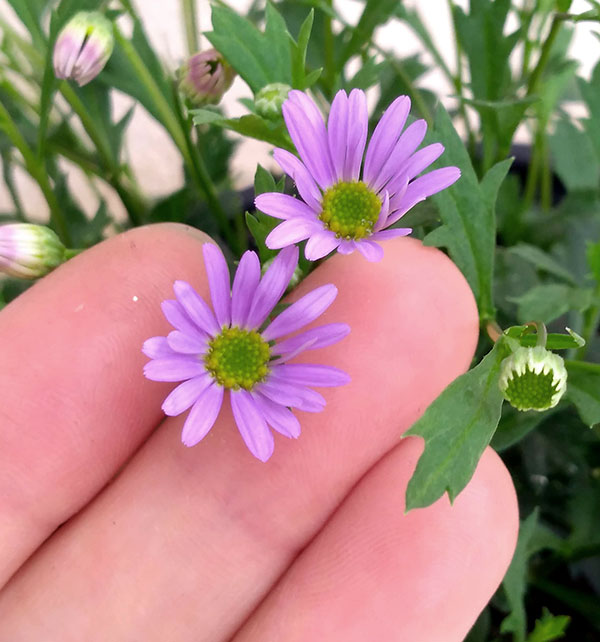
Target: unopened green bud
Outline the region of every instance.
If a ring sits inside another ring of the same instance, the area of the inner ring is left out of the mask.
[[[208,104],[218,104],[225,92],[230,88],[235,76],[235,72],[216,49],[209,49],[191,56],[188,60],[178,71],[180,91],[185,95],[194,106],[198,107]]]
[[[56,234],[49,228],[40,225],[16,223],[0,226],[0,272],[20,278],[33,279],[43,276],[65,261],[65,253],[66,249]]]
[[[499,383],[504,398],[515,408],[522,411],[532,410],[543,411],[556,406],[566,390],[567,372],[562,358],[540,346],[534,347],[520,347],[502,362]]]
[[[281,108],[283,103],[286,99],[291,88],[289,85],[281,83],[273,83],[265,86],[255,95],[255,107],[258,114],[267,119],[275,120],[281,116]]]
[[[54,49],[53,62],[56,77],[62,79],[74,79],[81,87],[95,78],[102,70],[111,56],[114,46],[113,25],[102,13],[95,11],[90,12],[79,12],[68,22],[58,35]]]

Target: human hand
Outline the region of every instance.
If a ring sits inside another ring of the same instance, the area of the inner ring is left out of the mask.
[[[292,296],[333,281],[340,293],[319,323],[337,321],[349,323],[352,333],[338,344],[313,353],[310,360],[340,367],[353,377],[349,386],[324,390],[328,406],[319,414],[298,413],[303,430],[298,442],[277,436],[274,456],[265,465],[251,456],[237,432],[227,403],[209,436],[191,450],[179,442],[184,416],[164,419],[160,406],[172,384],[159,384],[143,379],[143,340],[170,330],[159,309],[176,279],[187,279],[205,297],[208,293],[200,245],[207,237],[183,226],[163,225],[135,229],[85,252],[51,274],[0,313],[2,417],[0,424],[0,584],[8,582],[0,594],[0,642],[141,641],[348,642],[361,641],[460,642],[497,587],[512,556],[518,526],[516,501],[509,475],[498,457],[488,449],[469,485],[451,508],[446,497],[430,507],[404,515],[404,492],[423,445],[419,439],[400,437],[447,384],[469,366],[477,338],[478,323],[472,294],[458,270],[443,254],[408,238],[386,242],[384,261],[370,265],[357,255],[333,257],[308,277]]]

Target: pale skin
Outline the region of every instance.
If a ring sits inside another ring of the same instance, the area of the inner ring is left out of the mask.
[[[238,434],[227,402],[210,434],[198,446],[188,449],[179,442],[184,416],[165,419],[159,405],[173,386],[143,379],[143,339],[170,331],[158,305],[172,294],[173,280],[186,279],[209,300],[201,247],[208,237],[183,226],[167,224],[133,230],[87,251],[49,275],[0,313],[0,587],[0,642],[159,642],[357,642],[361,641],[460,642],[501,581],[514,551],[518,526],[516,496],[507,470],[491,449],[485,453],[471,482],[451,507],[446,497],[429,508],[404,514],[404,491],[422,448],[420,439],[400,437],[450,381],[469,367],[477,341],[478,319],[472,294],[456,267],[441,252],[404,238],[386,242],[383,262],[371,265],[358,254],[333,257],[308,277],[291,297],[328,282],[337,284],[339,297],[317,324],[338,321],[349,323],[353,332],[337,345],[307,354],[303,359],[341,367],[353,377],[350,385],[323,391],[328,403],[322,414],[297,413],[303,428],[298,441],[276,436],[274,456],[265,464],[251,457]]]

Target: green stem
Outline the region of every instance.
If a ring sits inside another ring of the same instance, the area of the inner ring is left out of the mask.
[[[92,117],[79,97],[67,81],[63,81],[60,86],[60,91],[80,120],[86,132],[94,144],[109,175],[103,177],[116,191],[126,208],[131,224],[137,226],[143,224],[147,207],[145,201],[133,182],[128,189],[122,182],[122,169],[115,160],[108,144],[99,134]]]
[[[65,261],[69,260],[70,259],[84,251],[85,248],[75,249],[70,249],[66,248],[64,252],[64,257]]]
[[[12,173],[12,166],[8,150],[1,155],[1,156],[4,181],[13,202],[17,219],[22,222],[26,222],[27,218],[24,211],[18,191],[14,183],[14,179]]]
[[[325,82],[329,94],[333,94],[334,75],[335,77],[334,64],[334,42],[332,26],[332,17],[326,13],[324,15],[324,37],[323,41],[324,49],[324,70],[323,79]],[[332,0],[326,0],[329,7],[332,8],[333,4]]]
[[[70,236],[67,225],[66,219],[50,183],[44,166],[30,148],[16,125],[7,109],[0,102],[0,128],[4,130],[8,137],[23,157],[27,171],[38,184],[49,206],[51,221],[57,233],[65,245],[70,245]]]
[[[181,5],[185,30],[188,53],[191,56],[199,51],[198,27],[197,12],[196,4],[195,0],[181,0]]]
[[[591,305],[586,311],[584,315],[584,323],[581,335],[585,341],[585,345],[579,348],[576,353],[576,359],[581,360],[585,359],[592,339],[596,336],[600,323],[600,305],[597,303]],[[596,301],[600,300],[600,286],[597,286],[595,293],[595,299]]]
[[[204,160],[197,145],[192,140],[190,123],[186,121],[183,111],[183,106],[178,96],[176,87],[173,85],[173,98],[177,108],[176,115],[185,139],[186,149],[191,162],[194,173],[210,208],[217,219],[220,231],[225,239],[233,250],[239,250],[240,247],[235,234],[232,229],[226,213],[219,200],[217,191],[208,171]]]
[[[527,96],[534,94],[537,90],[542,75],[545,69],[550,56],[553,45],[560,30],[562,21],[555,16],[553,19],[550,31],[543,45],[538,62],[531,75],[527,87]]]

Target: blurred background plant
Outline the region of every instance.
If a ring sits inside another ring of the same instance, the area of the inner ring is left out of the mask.
[[[509,640],[535,642],[565,638],[585,642],[600,639],[600,207],[600,64],[587,79],[578,75],[578,65],[568,52],[575,31],[600,20],[600,3],[593,0],[493,0],[447,1],[447,14],[454,37],[456,56],[441,49],[419,12],[398,0],[356,2],[357,18],[350,22],[333,0],[254,0],[245,13],[219,0],[212,4],[212,30],[204,34],[213,49],[201,51],[196,2],[180,0],[188,61],[168,62],[158,57],[132,0],[0,0],[0,156],[7,203],[2,205],[0,222],[47,223],[67,249],[65,258],[125,228],[160,221],[177,221],[197,227],[217,238],[232,261],[248,246],[257,247],[264,262],[274,255],[263,243],[276,221],[252,208],[253,194],[284,189],[286,184],[258,165],[253,190],[236,190],[232,158],[240,139],[253,139],[294,151],[281,116],[281,103],[289,88],[309,89],[325,110],[337,90],[357,87],[368,91],[373,125],[396,95],[410,95],[413,117],[427,120],[432,140],[441,140],[447,148],[441,163],[460,166],[463,178],[453,187],[418,205],[399,222],[427,244],[445,248],[469,281],[478,303],[483,328],[477,357],[486,353],[504,326],[525,346],[536,341],[524,324],[534,321],[549,325],[548,348],[564,351],[569,379],[566,396],[547,413],[519,412],[505,403],[498,428],[480,437],[482,449],[490,439],[510,469],[517,488],[523,521],[517,551],[505,581],[466,639],[470,642]],[[139,184],[123,144],[135,109],[155,120],[176,149],[183,176],[182,185],[169,194],[153,199]],[[377,29],[393,23],[411,31],[422,49],[418,54],[402,57],[378,43]],[[242,115],[230,117],[219,103],[236,73],[248,85],[247,97],[240,99]],[[104,22],[85,23],[81,38],[56,47],[74,32],[72,19],[82,11],[101,12]],[[48,219],[28,215],[25,203],[34,183],[47,205]],[[0,281],[0,307],[27,288],[28,282],[7,277]],[[424,88],[423,78],[433,69],[451,86],[451,97]],[[459,475],[471,473],[474,463],[464,464],[458,454],[447,487],[461,491]],[[97,45],[92,76],[81,71],[87,45]],[[426,505],[436,497],[415,498],[410,505]],[[74,174],[86,181],[85,198]],[[559,334],[567,326],[579,334]],[[109,35],[97,32],[108,24]],[[124,111],[122,96],[130,97]]]

